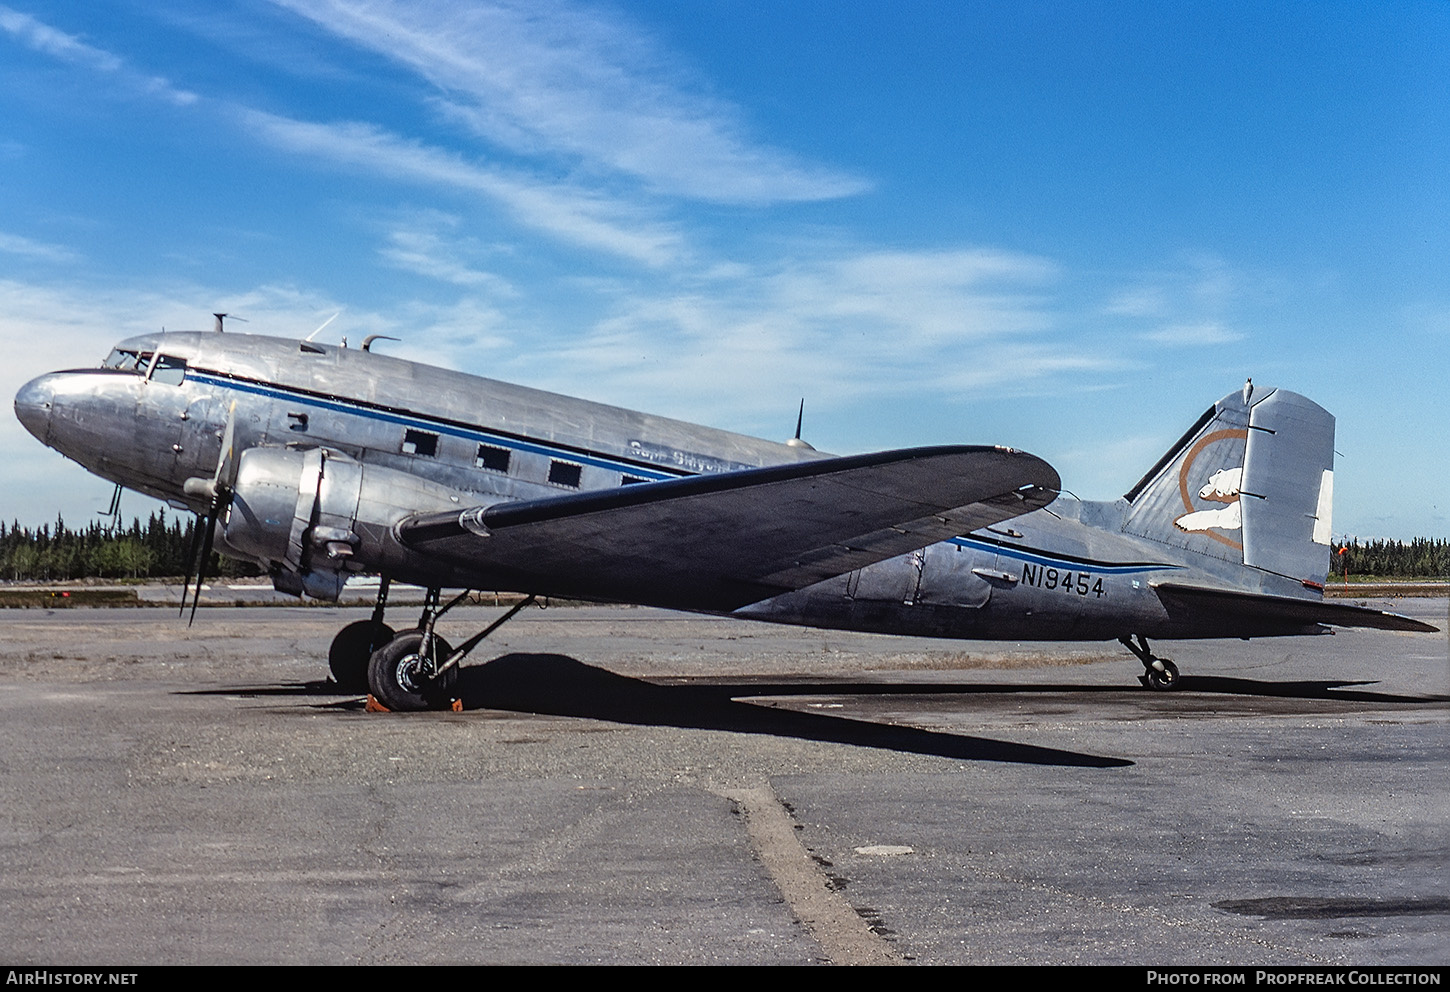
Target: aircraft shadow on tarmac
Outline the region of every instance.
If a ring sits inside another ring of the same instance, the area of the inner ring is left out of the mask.
[[[864,696],[1050,694],[1120,694],[1167,703],[1185,693],[1395,704],[1421,704],[1450,701],[1445,696],[1409,696],[1360,690],[1344,691],[1344,687],[1374,684],[1350,681],[1308,681],[1272,682],[1220,676],[1185,676],[1175,694],[1150,693],[1133,686],[896,682],[781,681],[769,679],[661,684],[616,674],[563,655],[511,653],[482,664],[462,667],[456,691],[465,709],[490,709],[605,720],[628,724],[723,730],[838,743],[958,759],[1098,768],[1129,766],[1132,761],[1063,750],[764,706],[739,697],[849,695]],[[197,690],[195,694],[304,695],[336,694],[331,682],[225,690]]]
[[[747,696],[835,693],[852,687],[825,682],[781,687],[773,683],[664,685],[616,674],[563,655],[514,653],[478,665],[462,667],[455,691],[465,710],[486,709],[603,720],[627,724],[718,730],[838,743],[957,759],[1092,768],[1127,767],[1132,761],[1051,748],[768,707],[731,698]],[[337,695],[337,686],[329,681],[281,685],[185,690],[180,694],[242,696],[247,697]],[[891,685],[862,684],[854,688],[896,694],[903,690]],[[323,704],[329,708],[356,709],[363,705],[356,700]]]
[[[466,708],[486,708],[589,718],[629,724],[718,730],[822,741],[958,759],[1098,768],[1129,766],[1131,761],[1025,744],[862,721],[844,717],[768,707],[732,698],[744,695],[781,695],[777,685],[704,684],[662,685],[609,672],[563,655],[514,653],[462,670],[457,691]],[[801,689],[812,694],[835,691],[833,686],[816,684]]]

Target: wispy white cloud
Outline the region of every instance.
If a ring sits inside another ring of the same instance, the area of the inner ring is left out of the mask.
[[[777,416],[786,398],[810,395],[813,407],[840,410],[865,404],[923,403],[936,406],[988,388],[1022,390],[1072,372],[1112,367],[1117,359],[1063,339],[1053,308],[1056,267],[1046,258],[989,250],[919,251],[857,251],[780,265],[772,271],[725,267],[689,291],[632,292],[619,298],[612,313],[579,336],[511,357],[509,375],[566,392],[586,390],[596,398],[708,422],[747,427],[761,417]]]
[[[1136,287],[1120,291],[1110,298],[1103,308],[1104,313],[1115,316],[1142,317],[1160,316],[1167,311],[1168,301],[1164,290],[1158,287]]]
[[[385,245],[379,248],[379,255],[392,266],[434,280],[499,296],[516,297],[518,291],[499,275],[467,264],[465,259],[478,254],[481,249],[472,238],[458,236],[460,218],[438,211],[429,210],[402,219],[387,232]]]
[[[0,5],[0,28],[7,32],[32,49],[72,63],[81,64],[103,72],[118,72],[124,67],[124,62],[117,56],[88,44],[73,36],[60,31],[28,15]]]
[[[644,208],[607,193],[490,166],[456,153],[395,134],[369,122],[314,123],[268,113],[245,106],[232,106],[228,112],[251,135],[276,147],[310,158],[344,164],[376,174],[432,186],[442,186],[482,195],[504,209],[516,222],[568,244],[656,267],[678,261],[684,250],[680,233]],[[181,105],[197,102],[197,94],[175,88],[166,79],[137,73],[122,58],[5,6],[0,6],[0,28],[28,47],[73,64],[120,79],[138,91]],[[213,101],[213,107],[226,108],[224,103]]]
[[[1055,267],[1045,259],[999,250],[978,249],[931,251],[867,251],[799,268],[773,280],[781,300],[798,313],[816,313],[815,319],[833,324],[863,324],[886,329],[902,344],[920,346],[1041,329],[1044,320],[1032,297],[1033,287],[1043,285],[1055,275]]]
[[[1168,325],[1140,335],[1142,339],[1159,344],[1174,346],[1210,346],[1227,344],[1243,340],[1244,334],[1234,330],[1217,321],[1205,321],[1194,323]]]
[[[397,230],[388,234],[388,244],[379,249],[380,256],[397,268],[440,281],[460,286],[492,289],[496,292],[511,292],[506,281],[494,274],[469,267],[447,253],[443,240],[436,233],[416,230]]]
[[[377,174],[479,194],[505,208],[516,221],[564,242],[652,265],[662,265],[678,259],[682,250],[681,237],[667,225],[651,219],[620,201],[561,184],[542,184],[470,161],[459,155],[393,134],[361,121],[324,124],[301,121],[244,108],[237,111],[242,122],[256,138],[288,151],[355,167]]]
[[[1224,345],[1243,340],[1247,334],[1235,327],[1243,322],[1235,317],[1252,299],[1255,286],[1263,287],[1268,277],[1252,278],[1236,270],[1220,257],[1206,253],[1189,253],[1180,257],[1177,265],[1139,276],[1132,284],[1111,294],[1100,310],[1104,315],[1122,319],[1127,326],[1140,328],[1131,332],[1137,340],[1175,347]]]
[[[864,180],[829,168],[810,166],[784,151],[751,139],[736,107],[691,85],[683,71],[642,31],[611,10],[539,0],[452,3],[445,0],[354,2],[346,0],[273,0],[339,36],[402,63],[440,89],[451,115],[488,140],[524,155],[559,154],[571,157],[590,170],[607,170],[635,177],[654,189],[677,196],[724,203],[763,203],[828,199],[857,194],[869,186]]]
[[[500,309],[485,300],[466,296],[449,303],[415,300],[404,301],[377,317],[391,324],[400,343],[388,346],[389,352],[416,361],[483,374],[489,374],[492,359],[505,349],[516,345],[518,324]]]
[[[59,30],[26,14],[5,6],[0,6],[0,29],[31,49],[64,61],[115,77],[134,90],[160,97],[176,105],[187,105],[197,102],[197,94],[174,87],[165,77],[147,75],[132,69],[122,58]]]
[[[80,255],[65,247],[36,241],[22,236],[0,232],[0,252],[43,261],[62,263],[77,261]]]

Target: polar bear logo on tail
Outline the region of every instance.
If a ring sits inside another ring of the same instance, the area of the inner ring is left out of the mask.
[[[1229,469],[1221,469],[1210,476],[1207,484],[1200,489],[1199,497],[1205,500],[1227,504],[1220,508],[1190,512],[1175,519],[1174,525],[1185,532],[1205,531],[1210,529],[1235,530],[1242,528],[1242,514],[1239,499],[1243,467]]]
[[[1243,472],[1243,468],[1221,469],[1211,475],[1206,485],[1200,490],[1199,495],[1202,499],[1226,503],[1237,502],[1239,496]]]
[[[1211,528],[1232,530],[1241,529],[1242,523],[1240,503],[1236,501],[1219,509],[1196,511],[1177,518],[1174,522],[1176,527],[1185,531],[1204,531]]]

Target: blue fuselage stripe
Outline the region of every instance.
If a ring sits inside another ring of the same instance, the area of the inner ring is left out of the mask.
[[[582,452],[576,449],[550,446],[474,427],[466,427],[424,415],[396,412],[354,402],[317,396],[304,391],[234,379],[194,369],[188,370],[187,378],[198,383],[288,402],[306,405],[319,409],[406,427],[413,427],[522,452],[538,454],[655,481],[676,478],[685,473],[672,473],[631,461]]]
[[[1010,547],[994,542],[968,537],[955,537],[947,542],[981,553],[992,553],[1030,563],[1077,572],[1098,572],[1108,574],[1127,574],[1179,568],[1183,567],[1175,564],[1146,562],[1117,564],[1069,559],[1029,550]]]

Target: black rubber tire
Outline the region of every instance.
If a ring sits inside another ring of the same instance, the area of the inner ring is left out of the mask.
[[[372,654],[368,674],[369,689],[376,700],[392,712],[406,712],[445,708],[451,703],[458,676],[458,666],[452,667],[439,678],[423,684],[411,677],[421,663],[422,630],[411,630],[400,633]],[[435,655],[441,662],[453,650],[446,640],[435,635]]]
[[[371,655],[395,636],[395,631],[387,624],[369,619],[357,621],[346,626],[335,636],[329,651],[329,667],[333,680],[342,692],[363,693],[369,691],[368,673]]]
[[[1159,671],[1155,668],[1149,668],[1146,673],[1147,683],[1150,688],[1160,691],[1170,691],[1176,689],[1179,684],[1179,670],[1173,662],[1165,659],[1158,659],[1164,667],[1164,671]]]

